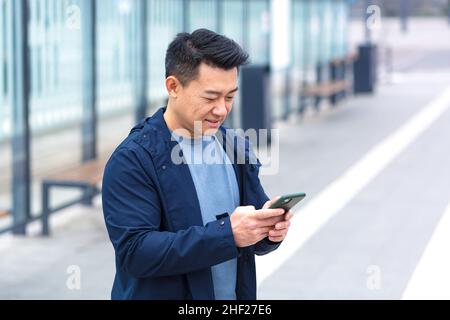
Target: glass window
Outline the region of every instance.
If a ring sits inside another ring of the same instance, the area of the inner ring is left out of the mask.
[[[337,54],[342,57],[348,54],[348,41],[347,34],[348,36],[349,14],[349,7],[344,0],[340,0],[337,5],[338,19],[337,25],[338,23],[338,33],[337,50]]]
[[[182,0],[155,0],[148,3],[149,30],[148,34],[149,52],[149,68],[148,72],[149,76],[149,86],[150,103],[153,108],[160,106],[164,103],[167,97],[165,86],[165,57],[167,48],[169,44],[175,37],[177,33],[182,32],[183,24],[183,7]]]
[[[291,23],[291,31],[292,35],[291,40],[292,49],[291,62],[295,69],[302,70],[304,67],[304,38],[304,31],[305,25],[304,12],[305,8],[304,1],[294,0],[291,5],[292,14]]]
[[[221,33],[228,37],[232,39],[242,46],[244,45],[243,24],[243,14],[244,6],[242,1],[236,0],[224,0],[222,3],[222,12],[221,23],[222,21],[221,29]]]
[[[315,68],[319,60],[319,51],[320,29],[320,17],[319,6],[317,1],[309,0],[305,2],[305,23],[307,24],[307,28],[304,29],[308,32],[305,38],[304,48],[305,52],[305,79],[308,83],[314,81],[315,77]]]
[[[138,1],[128,0],[97,0],[96,17],[97,47],[96,55],[97,59],[97,112],[98,116],[97,137],[97,149],[99,157],[107,157],[128,134],[135,121],[135,82],[137,71],[139,67],[137,51],[139,39],[139,13],[140,7]]]
[[[332,12],[333,20],[332,25],[333,25],[332,29],[331,50],[331,54],[332,58],[338,58],[339,56],[339,52],[340,34],[341,30],[340,29],[340,18],[339,1],[335,1],[332,5]]]
[[[191,32],[197,29],[201,28],[205,28],[210,30],[217,31],[216,11],[216,5],[217,1],[213,0],[189,0],[189,14],[190,12],[189,21],[189,31]]]
[[[136,57],[133,53],[133,42],[138,40],[136,36],[136,25],[137,13],[136,2],[128,0],[97,0],[97,45],[98,109],[99,115],[108,115],[120,111],[133,109],[133,81],[132,77],[136,64]]]
[[[70,24],[79,18],[78,1],[64,1],[52,0],[46,1],[30,0],[29,4],[32,18],[29,22],[30,64],[31,77],[30,82],[30,124],[32,132],[39,133],[58,126],[63,127],[68,124],[81,120],[81,73],[79,65],[81,65],[81,34],[78,25]],[[55,19],[56,14],[62,15],[62,11],[57,9],[64,5],[67,10],[67,22],[66,26],[61,19]],[[49,14],[50,10],[55,14]]]
[[[221,6],[221,33],[233,40],[239,44],[244,48],[244,36],[243,32],[244,16],[244,6],[243,1],[237,0],[224,0]],[[228,117],[227,121],[228,121],[227,125],[231,127],[240,127],[240,112],[241,108],[240,101],[240,95],[237,95],[234,101],[232,110]]]
[[[329,0],[321,0],[321,24],[322,28],[321,37],[322,42],[321,45],[321,60],[320,62],[324,64],[328,62],[332,57],[332,49],[333,27],[333,19],[334,21],[332,2]]]
[[[80,125],[82,113],[81,100],[81,55],[80,0],[49,0],[45,1],[29,0],[30,19],[28,27],[29,33],[30,81],[30,110],[31,148],[32,166],[31,171],[33,184],[32,189],[32,214],[40,213],[40,186],[41,178],[53,172],[57,172],[79,162],[81,157],[81,144]]]
[[[248,2],[248,11],[247,15],[248,23],[248,40],[247,49],[250,55],[251,62],[257,64],[266,64],[270,62],[270,45],[269,41],[270,23],[270,11],[269,13],[270,6],[269,2],[265,0],[253,0]]]

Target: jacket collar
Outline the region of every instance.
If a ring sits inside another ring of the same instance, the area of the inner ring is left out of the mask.
[[[172,140],[171,132],[166,123],[164,118],[164,114],[167,108],[166,107],[162,107],[153,114],[152,116],[142,120],[131,130],[130,134],[139,132],[136,137],[135,141],[153,154],[159,154],[165,152],[177,142]],[[247,162],[249,154],[248,150],[248,146],[245,140],[223,126],[220,127],[216,135],[223,142],[223,146],[233,164]]]

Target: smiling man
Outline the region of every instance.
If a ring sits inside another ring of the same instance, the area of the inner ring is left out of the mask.
[[[292,215],[280,209],[268,209],[272,201],[266,195],[258,177],[260,164],[255,157],[248,140],[229,133],[222,125],[232,108],[233,100],[238,91],[238,68],[247,63],[248,56],[234,41],[205,29],[199,29],[190,34],[180,32],[169,46],[166,55],[166,87],[169,98],[167,106],[158,110],[153,116],[143,120],[131,130],[130,134],[113,153],[105,169],[102,194],[104,216],[108,232],[115,250],[116,272],[112,292],[112,299],[256,299],[256,275],[254,254],[263,255],[275,250],[286,237]],[[193,159],[202,160],[206,147],[218,162],[189,161]],[[177,146],[184,161],[180,163],[173,160],[173,151]],[[226,145],[232,145],[231,152],[226,151]],[[221,132],[226,139],[219,139]],[[236,159],[244,159],[242,164]]]

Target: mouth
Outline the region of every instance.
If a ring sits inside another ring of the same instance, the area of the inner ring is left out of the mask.
[[[205,119],[205,120],[209,127],[216,128],[218,128],[220,126],[221,122],[220,120],[215,120]]]

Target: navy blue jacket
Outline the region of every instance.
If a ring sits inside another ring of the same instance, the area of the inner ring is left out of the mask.
[[[256,299],[256,275],[254,254],[263,255],[277,248],[279,244],[265,239],[252,246],[237,249],[232,233],[229,216],[225,215],[204,226],[195,187],[187,163],[176,164],[171,161],[171,151],[177,142],[171,140],[171,134],[165,122],[163,115],[165,108],[161,108],[153,116],[143,120],[131,130],[130,134],[116,149],[106,165],[102,187],[103,211],[107,229],[115,251],[116,273],[112,290],[112,299],[214,299],[214,291],[210,267],[233,258],[237,258],[237,278],[236,293],[238,299]],[[233,138],[234,144],[233,164],[240,190],[241,205],[252,205],[259,210],[268,199],[260,183],[258,176],[260,161],[249,161],[255,158],[247,139],[227,134],[225,138],[224,148]],[[220,132],[225,133],[225,128],[221,127]]]

